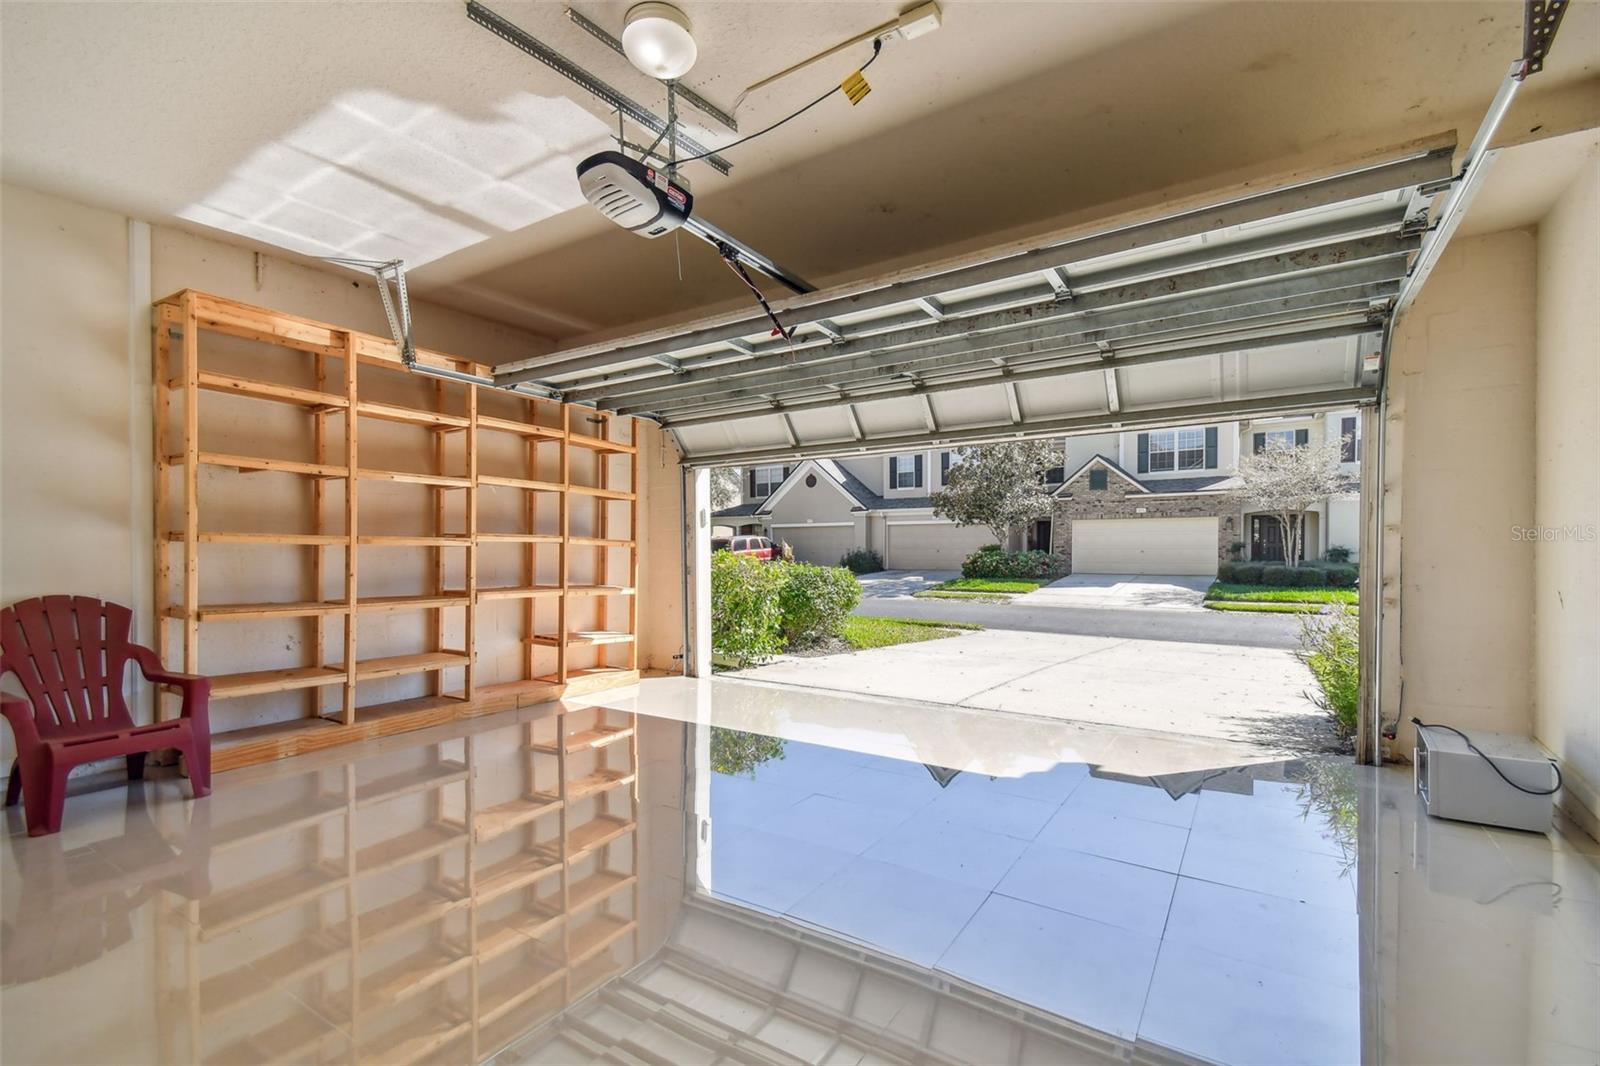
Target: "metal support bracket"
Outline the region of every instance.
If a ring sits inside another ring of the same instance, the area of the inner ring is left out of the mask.
[[[698,93],[679,82],[675,82],[676,92],[699,110],[732,132],[738,133],[737,121],[732,115],[708,101]],[[605,29],[569,6],[565,12],[572,22],[620,55],[626,55],[620,41]]]

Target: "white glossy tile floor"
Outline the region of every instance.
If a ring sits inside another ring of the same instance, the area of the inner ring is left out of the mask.
[[[597,714],[634,730],[601,754],[549,755],[559,708],[544,707],[219,777],[211,799],[192,803],[176,779],[92,782],[69,800],[62,834],[30,839],[12,810],[0,846],[0,1056],[5,1063],[738,1061],[791,1058],[821,1062],[1600,1062],[1600,846],[1568,827],[1545,837],[1442,822],[1421,815],[1404,768],[1375,771],[1336,759],[1234,766],[1222,749],[1133,734],[729,683],[649,683],[565,708],[562,729],[583,730]],[[601,791],[551,806],[563,779]],[[589,774],[636,766],[611,787]]]

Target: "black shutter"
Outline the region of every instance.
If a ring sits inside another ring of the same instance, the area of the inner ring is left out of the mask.
[[[1356,419],[1352,417],[1346,417],[1341,420],[1341,462],[1353,462],[1357,460],[1356,442],[1355,438],[1356,430]]]
[[[1149,433],[1139,433],[1137,437],[1137,473],[1149,473]]]
[[[1253,454],[1260,454],[1265,451],[1266,433],[1258,432],[1253,435]]]
[[[924,456],[920,453],[915,456],[914,473],[914,487],[921,488],[924,484]]]
[[[785,465],[782,469],[782,475],[781,480],[787,480],[793,468],[793,467]]]
[[[1309,430],[1305,429],[1300,429],[1295,431],[1295,445],[1298,447],[1307,445],[1309,441]]]
[[[950,466],[950,452],[944,450],[941,454],[941,483],[947,483],[948,481]]]
[[[1215,469],[1218,464],[1218,429],[1214,425],[1205,428],[1205,451],[1204,466],[1208,469]]]
[[[897,476],[898,468],[898,457],[891,455],[889,465],[889,482],[887,488],[891,489],[898,488],[898,480]]]
[[[748,494],[752,499],[756,497],[756,473],[753,467],[747,472],[747,480]]]

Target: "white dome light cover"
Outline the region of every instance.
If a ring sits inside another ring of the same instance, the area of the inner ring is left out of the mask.
[[[689,19],[683,12],[670,4],[650,0],[636,5],[628,10],[622,35],[622,43],[625,54],[636,67],[651,77],[663,80],[677,80],[692,68],[697,58],[697,47],[692,34]]]

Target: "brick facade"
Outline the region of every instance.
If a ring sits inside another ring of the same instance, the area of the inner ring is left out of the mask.
[[[1128,519],[1174,517],[1218,517],[1218,561],[1229,559],[1229,545],[1244,538],[1239,522],[1240,505],[1237,498],[1227,493],[1188,493],[1177,495],[1164,495],[1142,492],[1115,470],[1092,462],[1073,480],[1061,487],[1053,512],[1051,547],[1071,568],[1072,525],[1073,519]],[[1090,472],[1095,469],[1107,469],[1107,488],[1090,489]],[[1227,517],[1234,518],[1234,528],[1227,528]]]

